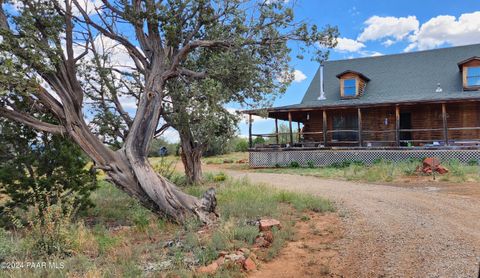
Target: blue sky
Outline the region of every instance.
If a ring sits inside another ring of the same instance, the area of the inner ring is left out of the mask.
[[[323,27],[328,24],[339,28],[340,34],[337,47],[330,52],[330,60],[347,59],[377,55],[382,55],[468,44],[480,43],[480,0],[409,0],[397,1],[375,0],[346,0],[342,1],[320,0],[267,0],[271,1],[282,1],[294,7],[296,21],[303,21]],[[274,102],[274,106],[280,106],[300,103],[319,65],[306,54],[304,60],[296,59],[298,48],[292,42],[291,65],[295,72],[295,78],[285,94]],[[98,38],[105,49],[112,54],[112,65],[120,67],[133,65],[128,53],[112,40],[99,36]],[[274,127],[273,120],[256,118],[253,127],[254,133],[270,133]],[[125,109],[134,116],[136,108],[136,99],[121,96],[120,100]],[[82,0],[85,4],[89,13],[94,11],[94,7],[102,6],[102,0]],[[173,129],[169,129],[163,136],[168,140],[174,142],[178,141],[178,135]],[[244,119],[239,125],[239,136],[248,136],[248,127]],[[232,111],[239,109],[239,105],[231,104],[227,108]],[[83,49],[77,50],[80,54]]]
[[[365,1],[355,0],[333,1],[304,0],[295,2],[295,15],[297,20],[304,20],[322,27],[327,24],[338,26],[340,32],[339,43],[336,49],[331,51],[330,60],[346,59],[376,55],[381,55],[476,43],[480,43],[480,0],[415,0],[391,1],[377,0]],[[307,89],[319,65],[307,57],[303,60],[292,59],[292,67],[297,71],[296,80],[290,86],[285,95],[275,101],[274,106],[279,106],[299,103]],[[255,119],[253,126],[254,133],[268,133],[272,131],[274,126],[272,120]],[[239,134],[243,136],[248,135],[248,126],[243,120],[239,127]],[[297,49],[293,46],[292,53],[292,58],[296,56]]]

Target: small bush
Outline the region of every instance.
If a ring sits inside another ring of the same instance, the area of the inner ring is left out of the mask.
[[[0,262],[3,262],[8,257],[12,254],[15,245],[14,240],[10,233],[5,230],[2,228],[0,228]]]
[[[150,222],[150,212],[138,203],[135,203],[134,207],[132,209],[132,217],[133,223],[138,231],[143,232],[145,232]]]
[[[226,180],[227,178],[226,174],[222,172],[214,173],[209,172],[205,174],[204,175],[204,180],[208,182],[221,182]]]
[[[29,223],[30,229],[26,240],[29,250],[31,250],[33,256],[41,257],[46,256],[53,255],[61,257],[71,255],[75,240],[71,237],[74,233],[74,226],[72,223],[72,219],[74,214],[73,199],[72,199],[64,204],[60,201],[55,204],[48,203],[41,206],[37,204],[34,206]]]
[[[335,211],[333,204],[328,200],[323,198],[310,195],[302,194],[286,191],[281,191],[276,194],[277,201],[290,204],[297,210],[300,211],[311,210],[317,212],[328,212]]]
[[[235,152],[244,152],[248,151],[249,145],[248,140],[244,138],[238,138],[237,140],[234,148]]]
[[[310,168],[315,168],[315,163],[312,161],[308,161],[307,163],[307,167]]]
[[[299,168],[300,166],[300,164],[298,162],[294,161],[293,160],[290,164],[290,167],[293,168]]]
[[[272,194],[272,189],[266,187],[266,186],[256,184],[252,184],[246,179],[241,180],[234,180],[228,183],[228,186],[223,187],[219,190],[217,195],[219,210],[225,219],[233,218],[256,219],[262,216],[274,216],[278,213],[277,202],[275,198],[275,194]]]
[[[238,240],[243,241],[249,244],[254,244],[255,240],[258,235],[258,226],[243,225],[242,226],[238,226],[233,229],[233,236],[235,240]]]
[[[480,160],[471,160],[469,161],[468,161],[467,165],[472,166],[476,166],[480,165]]]
[[[160,161],[153,165],[154,170],[159,174],[171,181],[175,173],[176,160],[170,160],[164,157],[160,157]]]

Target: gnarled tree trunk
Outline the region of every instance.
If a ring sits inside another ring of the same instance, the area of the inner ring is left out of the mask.
[[[202,179],[202,169],[201,164],[202,150],[201,146],[197,146],[193,139],[187,134],[180,132],[181,147],[181,151],[180,155],[183,163],[188,183],[193,184],[200,183]]]

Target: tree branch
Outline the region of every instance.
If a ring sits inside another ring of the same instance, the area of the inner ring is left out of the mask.
[[[62,126],[60,126],[43,122],[37,119],[23,113],[16,111],[7,109],[3,107],[0,107],[0,117],[4,117],[17,122],[24,124],[40,131],[43,131],[55,134],[66,134],[66,129]]]

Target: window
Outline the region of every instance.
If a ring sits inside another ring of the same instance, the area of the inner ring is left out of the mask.
[[[467,70],[467,86],[472,87],[476,86],[480,86],[480,67],[468,67]]]
[[[333,130],[353,130],[351,131],[341,131],[333,133],[332,138],[335,141],[358,141],[358,132],[355,130],[358,130],[358,115],[355,113],[342,113],[333,116]]]
[[[343,96],[346,97],[354,97],[357,95],[356,84],[356,79],[347,79],[343,80]]]

